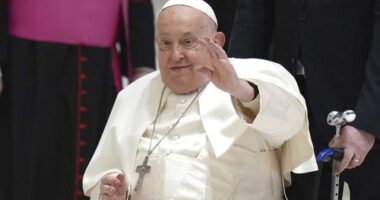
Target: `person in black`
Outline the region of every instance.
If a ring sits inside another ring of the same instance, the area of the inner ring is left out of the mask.
[[[230,37],[233,24],[235,15],[236,7],[237,9],[238,0],[205,0],[213,9],[215,12],[216,16],[218,20],[218,31],[225,33],[226,39],[226,41],[228,41]],[[226,51],[228,48],[228,43],[225,43],[223,47]]]
[[[7,66],[7,44],[8,40],[7,25],[7,9],[8,0],[0,0],[0,75],[0,138],[0,156],[2,163],[0,166],[0,180],[2,180],[0,183],[0,199],[11,199],[10,187],[11,179],[11,154],[11,136],[9,130],[9,121],[6,120],[7,116],[9,116],[9,100],[6,96],[8,91],[4,89],[4,82],[6,82],[7,76],[6,77],[8,67]]]
[[[133,81],[144,74],[155,70],[153,22],[153,13],[150,1],[119,1],[119,3],[128,2],[129,12],[123,12],[125,7],[115,10],[118,15],[120,24],[116,41],[121,47],[118,52],[114,52],[112,46],[108,47],[95,44],[69,43],[24,37],[11,33],[12,10],[25,6],[18,4],[13,0],[7,1],[8,6],[3,6],[7,0],[1,0],[1,36],[0,53],[4,84],[4,90],[1,96],[0,114],[1,152],[5,154],[2,158],[1,179],[0,195],[4,192],[5,197],[0,196],[0,199],[15,200],[40,200],[44,199],[65,200],[89,199],[83,196],[81,183],[84,171],[97,145],[118,90],[115,80],[120,80],[115,71],[114,61],[120,61],[120,70]],[[69,2],[74,6],[67,10],[67,15],[74,15],[70,10],[76,6],[88,15],[101,15],[92,12],[91,8],[96,7],[97,3],[103,3],[108,6],[108,2],[94,1],[84,5],[83,2]],[[95,23],[100,31],[103,27],[99,21],[88,21],[92,24]],[[84,32],[81,36],[85,37],[99,32]],[[31,32],[40,29],[27,24]],[[9,17],[9,22],[3,16]]]
[[[341,179],[349,184],[351,200],[369,200],[380,199],[380,191],[377,187],[380,183],[380,176],[378,172],[380,165],[380,151],[379,147],[380,129],[379,117],[380,113],[380,0],[366,0],[360,1],[350,0],[240,0],[230,41],[229,56],[234,57],[252,57],[269,59],[281,64],[295,76],[306,100],[309,110],[310,129],[316,153],[329,146],[344,149],[345,156],[335,172],[343,171]],[[349,109],[354,110],[356,114],[356,120],[342,129],[341,136],[330,141],[335,133],[334,127],[330,127],[326,122],[326,117],[331,110],[344,111]],[[311,175],[307,175],[294,177],[293,186],[290,195],[291,199],[313,199],[317,196],[309,197],[313,192],[306,192],[295,189],[299,185],[312,187],[311,181],[307,182],[304,178]],[[330,169],[325,164],[321,177],[319,188],[319,199],[325,200],[330,198]]]

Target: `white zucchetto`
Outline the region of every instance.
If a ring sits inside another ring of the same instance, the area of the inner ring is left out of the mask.
[[[217,19],[215,14],[213,10],[209,4],[202,0],[168,0],[161,9],[159,13],[160,13],[165,9],[171,6],[179,5],[183,5],[191,7],[198,10],[202,12],[211,18],[213,22],[217,25],[218,25]]]

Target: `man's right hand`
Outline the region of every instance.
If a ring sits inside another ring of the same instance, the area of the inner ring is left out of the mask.
[[[101,180],[100,185],[100,193],[102,196],[102,200],[126,200],[127,194],[127,183],[125,179],[125,175],[120,173],[114,174],[116,173],[111,173],[113,174],[108,174],[104,176]]]
[[[368,153],[373,147],[375,141],[375,137],[369,133],[349,125],[347,125],[342,128],[340,136],[332,139],[329,144],[329,147],[333,148],[342,149],[344,150],[344,156],[334,171],[334,174],[340,174],[343,170],[347,169],[351,169],[360,166],[364,161]]]

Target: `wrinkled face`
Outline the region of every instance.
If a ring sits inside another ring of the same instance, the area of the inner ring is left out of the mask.
[[[185,6],[171,6],[162,11],[159,16],[157,26],[157,35],[156,40],[159,50],[158,54],[160,70],[162,79],[166,86],[174,92],[178,94],[183,94],[192,92],[203,86],[208,81],[208,77],[199,71],[202,65],[202,57],[204,57],[205,51],[200,41],[207,37],[213,38],[213,34],[216,32],[213,28],[211,19],[201,12],[195,9]]]

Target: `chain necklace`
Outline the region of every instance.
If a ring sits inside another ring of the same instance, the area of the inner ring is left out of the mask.
[[[152,143],[155,132],[157,121],[163,109],[161,107],[164,94],[166,87],[163,88],[162,92],[160,97],[159,104],[154,122],[153,123],[153,128],[152,135],[150,139],[149,149],[146,155],[142,164],[136,167],[136,172],[140,174],[139,175],[134,191],[137,192],[140,190],[143,183],[144,177],[146,174],[150,172],[151,166],[148,165],[148,161],[150,156],[152,153],[166,137],[167,137],[180,121],[203,90],[206,86],[208,84],[206,84],[201,88],[199,89],[194,97],[184,111],[182,112],[174,123],[158,142],[151,148],[152,147]]]

